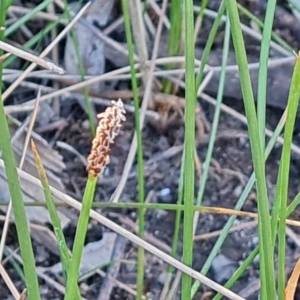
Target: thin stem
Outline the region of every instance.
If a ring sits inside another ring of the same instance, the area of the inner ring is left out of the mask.
[[[74,300],[76,296],[77,290],[76,286],[78,282],[79,270],[86,234],[89,221],[89,216],[93,201],[94,194],[97,181],[97,177],[89,175],[83,198],[82,203],[82,208],[80,212],[78,223],[75,235],[73,249],[72,253],[72,257],[70,261],[69,270],[67,277],[67,282],[66,289],[65,300]]]
[[[194,50],[194,22],[193,1],[189,0],[184,0],[185,20],[185,51],[186,73],[186,82],[185,97],[186,101],[185,112],[185,117],[184,158],[185,165],[184,176],[184,217],[183,240],[183,262],[188,266],[192,266],[193,254],[193,216],[194,194],[194,168],[195,134],[195,91],[194,60],[195,55]],[[182,280],[182,290],[181,299],[187,299],[190,297],[191,287],[191,277],[183,273]]]
[[[240,21],[236,4],[236,2],[231,0],[226,0],[225,2],[231,25],[233,42],[236,54],[236,58],[238,63],[242,91],[248,126],[251,149],[256,180],[258,209],[259,213],[259,230],[260,252],[260,261],[261,283],[262,291],[266,290],[268,299],[276,299],[274,263],[274,254],[272,245],[269,209],[269,204],[266,183],[264,156],[260,138],[257,134],[259,130],[254,101],[253,94],[246,53],[244,41],[240,25]]]
[[[134,58],[134,52],[133,41],[131,31],[129,12],[128,2],[126,0],[122,0],[122,5],[124,20],[127,43],[129,55],[130,68],[131,74],[131,80],[134,98],[134,111],[135,127],[137,139],[137,150],[138,172],[138,195],[139,203],[143,205],[145,196],[144,189],[144,172],[143,155],[142,136],[140,123],[139,106],[139,101],[138,90]],[[137,286],[137,299],[141,299],[144,291],[144,275],[145,267],[144,249],[140,247],[138,249],[138,263]],[[145,223],[144,216],[144,209],[142,208],[138,210],[138,222],[139,232],[138,230],[139,237],[143,238],[144,234]]]
[[[0,143],[0,148],[2,151],[2,155],[5,165],[5,170],[11,198],[17,232],[21,253],[26,281],[26,285],[28,293],[28,298],[39,300],[40,299],[39,287],[35,265],[35,262],[28,223],[25,208],[23,201],[23,197],[16,166],[13,147],[12,146],[6,117],[2,99],[2,80],[3,64],[0,64]],[[0,1],[0,27],[3,28],[5,27],[6,14],[7,10],[11,3],[11,1]],[[4,32],[2,28],[0,31],[0,40],[4,41]],[[4,53],[0,48],[0,56]]]

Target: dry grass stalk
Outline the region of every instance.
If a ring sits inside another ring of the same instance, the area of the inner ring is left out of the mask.
[[[17,48],[4,42],[0,41],[0,48],[5,51],[9,53],[13,54],[26,60],[41,66],[42,67],[60,75],[65,74],[64,70],[53,63],[45,60],[30,53]]]
[[[0,56],[0,63],[1,63],[7,59],[11,54],[12,53],[5,53],[7,54],[2,54],[4,55]]]
[[[27,289],[24,289],[21,294],[19,300],[26,300],[27,293]]]
[[[114,143],[114,138],[118,135],[123,122],[126,120],[125,115],[125,111],[122,100],[120,99],[117,102],[112,100],[112,106],[107,108],[104,112],[97,115],[99,119],[99,123],[97,129],[95,137],[92,142],[92,147],[91,152],[87,160],[87,167],[88,173],[96,177],[102,174],[106,166],[109,162],[110,145]]]

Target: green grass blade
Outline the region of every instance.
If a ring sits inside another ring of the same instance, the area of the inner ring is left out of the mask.
[[[92,204],[92,208],[105,209],[132,209],[155,210],[162,210],[181,211],[185,208],[183,204],[173,204],[151,203],[124,203],[102,202],[97,202]],[[299,204],[300,198],[300,194],[297,195],[288,207],[289,215],[295,208]],[[24,206],[37,207],[45,207],[47,203],[37,202],[24,202]],[[195,211],[206,212],[213,213],[210,209],[212,207],[204,206],[199,206],[195,205],[193,209]],[[245,197],[247,197],[254,183],[254,178],[253,173],[245,188],[248,192]],[[62,202],[54,202],[55,207],[67,207],[68,205]],[[9,204],[5,201],[0,201],[0,206],[6,206]],[[236,206],[232,209],[238,211],[241,209]],[[244,190],[242,194],[244,196]]]
[[[26,50],[31,49],[34,45],[42,40],[47,33],[48,33],[59,24],[60,20],[61,18],[62,20],[62,16],[57,20],[48,24],[43,30],[39,32],[35,35],[23,45],[22,44],[21,49]],[[4,61],[3,66],[6,67],[10,65],[17,57],[13,55],[11,55]]]
[[[230,289],[233,285],[239,278],[243,274],[242,270],[246,269],[248,265],[250,265],[258,253],[258,247],[253,250],[253,251],[250,255],[251,259],[247,258],[245,262],[240,266],[233,276],[224,286]],[[277,138],[280,134],[284,126],[286,118],[286,112],[284,112],[282,117],[273,134],[267,146],[265,156],[266,154],[266,160],[269,155],[276,142]],[[286,218],[290,217],[289,216],[300,202],[300,192],[298,194],[288,207],[286,211]],[[274,207],[271,220],[272,236],[272,240],[276,239],[275,238],[277,227],[276,225],[278,221],[279,216],[274,213]],[[255,178],[253,173],[247,185],[251,182],[250,190],[253,185]],[[214,300],[219,299],[223,296],[219,294]],[[232,219],[234,220],[237,217],[233,216],[228,220]],[[217,254],[218,248],[216,252],[214,249],[211,251]],[[247,194],[244,199],[246,200]],[[280,212],[280,206],[278,206]],[[228,225],[226,223],[225,227]],[[232,222],[231,226],[234,223]],[[243,195],[245,191],[244,189]],[[276,206],[276,202],[275,205]]]
[[[204,69],[206,64],[213,44],[221,21],[221,19],[225,11],[226,6],[224,1],[222,1],[219,10],[212,27],[210,31],[210,33],[203,52],[201,60],[201,64],[199,68],[199,70],[196,77],[196,94],[202,81],[204,73]]]
[[[276,1],[268,1],[267,9],[265,15],[265,21],[263,29],[262,40],[260,54],[259,67],[258,76],[257,99],[257,112],[258,126],[260,141],[262,149],[266,148],[265,147],[265,139],[266,117],[266,108],[267,86],[268,62],[270,45],[272,29],[273,25],[273,21],[276,5]],[[261,294],[263,297],[268,294],[265,286],[262,284],[262,290]],[[272,246],[274,250],[274,247],[272,242]]]
[[[68,270],[69,267],[70,253],[68,248],[66,242],[61,225],[61,223],[52,196],[49,186],[46,173],[39,155],[35,145],[33,141],[31,141],[31,147],[34,157],[35,162],[41,183],[43,187],[43,191],[45,196],[46,202],[51,219],[54,232],[56,236],[59,247],[61,258],[62,263],[65,270]]]
[[[185,165],[184,176],[184,217],[183,240],[183,263],[188,266],[192,266],[193,254],[193,216],[194,194],[194,181],[195,183],[194,172],[195,130],[195,101],[196,97],[195,90],[194,61],[195,56],[194,49],[194,22],[193,1],[189,0],[184,0],[185,24],[185,57],[186,79],[185,98],[186,102],[185,109],[185,117],[184,158]],[[191,277],[183,273],[182,278],[182,290],[181,299],[189,299],[191,291]]]
[[[117,260],[112,260],[106,263],[101,264],[96,266],[92,268],[89,268],[87,271],[80,273],[79,282],[82,281],[88,277],[89,277],[95,274],[97,270],[101,270],[112,265],[117,263],[121,263],[124,265],[134,265],[137,263],[135,262],[130,260],[122,259],[115,259]]]
[[[254,260],[258,254],[259,252],[259,247],[257,246],[250,254],[247,258],[243,263],[236,271],[224,286],[225,287],[229,289],[233,286],[236,281],[242,276],[244,272],[247,268]],[[287,207],[285,216],[286,220],[294,210],[296,207],[300,202],[300,194],[299,192],[288,207]],[[274,238],[276,234],[277,227],[273,226],[272,229],[272,237]],[[212,299],[215,300],[220,300],[223,296],[222,294],[218,294]]]
[[[245,8],[241,5],[238,2],[237,4],[238,8],[240,12],[246,16],[257,25],[261,28],[264,28],[264,23],[258,18]],[[271,35],[273,41],[280,45],[284,48],[292,53],[293,52],[293,48],[287,43],[279,36],[274,32],[272,32]]]
[[[237,216],[231,216],[228,220],[223,228],[221,233],[209,255],[206,261],[201,270],[201,273],[205,275],[208,271],[214,259],[217,255],[229,232]],[[285,122],[285,113],[281,119],[272,136],[266,148],[265,155],[265,159],[267,159],[279,136],[284,126]],[[255,182],[255,177],[254,172],[250,178],[243,191],[239,199],[234,208],[236,210],[240,210],[244,204],[249,194],[252,189]]]
[[[223,50],[222,63],[222,70],[220,75],[220,79],[218,87],[217,101],[215,109],[211,131],[209,143],[207,152],[203,169],[203,173],[201,177],[200,184],[199,192],[198,193],[196,205],[201,206],[202,201],[209,172],[209,168],[212,157],[215,142],[216,138],[221,110],[221,106],[223,97],[224,88],[226,75],[226,68],[229,49],[230,39],[230,24],[227,20],[226,25]]]
[[[26,283],[26,279],[22,268],[19,262],[13,257],[7,249],[5,246],[4,251],[4,256],[8,258],[8,261],[14,269],[16,273],[19,277],[21,281],[25,284]]]
[[[256,135],[259,132],[252,89],[245,48],[236,2],[231,0],[226,0],[226,6],[231,23],[233,43],[235,49],[241,83],[241,86],[246,114],[253,162],[256,179],[258,209],[259,215],[259,229],[260,253],[261,289],[267,293],[266,294],[262,293],[262,299],[275,299],[276,295],[275,287],[274,256],[271,238],[271,232],[268,197],[266,184],[264,155],[259,136]]]
[[[137,141],[137,151],[138,173],[138,198],[140,204],[144,203],[145,194],[144,189],[144,172],[143,155],[142,136],[140,123],[139,108],[139,101],[137,80],[136,75],[136,71],[134,65],[134,50],[130,21],[128,2],[126,0],[122,0],[122,5],[124,20],[127,44],[129,55],[130,68],[131,72],[131,78],[132,88],[134,96],[134,110],[135,126]],[[145,266],[144,249],[138,246],[138,263],[137,286],[137,299],[141,299],[144,292],[144,278]],[[139,237],[143,238],[144,234],[145,223],[144,216],[144,209],[138,209],[138,215]]]
[[[87,230],[89,220],[89,216],[93,201],[94,194],[97,181],[97,177],[89,175],[82,202],[82,208],[80,212],[77,229],[76,230],[72,254],[72,256],[69,267],[69,271],[67,275],[67,279],[66,292],[64,299],[67,300],[74,300],[76,293],[78,284],[79,270]]]
[[[45,171],[41,160],[35,145],[32,140],[31,146],[34,157],[35,162],[40,179],[42,184],[47,206],[50,216],[55,235],[56,236],[62,264],[64,271],[64,275],[68,276],[67,275],[69,270],[69,266],[71,258],[71,254],[67,245],[64,235],[60,220],[52,195],[47,178],[46,172]],[[80,294],[78,287],[77,288],[77,292],[76,299],[81,299]]]
[[[175,223],[174,228],[172,243],[171,253],[170,255],[175,258],[177,255],[180,233],[180,227],[182,216],[182,210],[177,209],[176,211],[176,215],[174,223]],[[179,185],[178,188],[177,199],[176,208],[180,207],[179,206],[183,208],[182,201],[183,203],[184,181],[184,152],[182,156],[182,161],[180,171]],[[172,272],[174,271],[174,267],[169,265],[167,271],[168,272],[168,276],[166,280],[165,281],[164,287],[160,296],[160,299],[166,299],[170,284],[172,276]]]
[[[177,210],[176,215],[175,221],[175,225],[172,243],[172,247],[171,256],[176,257],[178,245],[179,245],[180,226],[182,214],[182,210]],[[180,172],[180,178],[179,180],[178,195],[176,207],[181,206],[182,208],[184,207],[182,204],[183,200],[184,186],[184,158],[183,156],[182,164]],[[171,273],[174,268],[171,266],[169,266],[169,273],[170,271]]]
[[[200,19],[203,19],[205,14],[205,9],[206,9],[208,4],[208,0],[205,0],[201,2],[201,6],[199,11],[198,16]]]
[[[26,14],[22,17],[20,18],[5,30],[5,37],[7,37],[13,33],[28,21],[32,18],[39,12],[43,10],[50,4],[55,0],[45,0],[40,3],[40,4],[33,8],[30,12]]]
[[[200,180],[200,184],[196,204],[197,206],[201,205],[204,194],[207,181],[209,173],[209,168],[211,161],[215,142],[218,128],[219,120],[220,115],[224,89],[226,74],[226,68],[229,49],[230,41],[230,24],[228,19],[226,25],[225,32],[223,49],[222,66],[218,88],[217,101],[212,126],[208,148],[203,168],[203,172]],[[191,297],[192,299],[200,286],[200,281],[195,281],[192,287]]]
[[[225,287],[229,289],[234,285],[234,284],[242,275],[254,260],[257,255],[258,255],[259,251],[259,246],[257,246],[250,254],[245,260],[242,265],[238,268],[232,276],[227,282],[224,286]],[[211,300],[219,300],[223,298],[223,295],[219,293]]]
[[[39,288],[32,245],[31,241],[30,232],[26,216],[25,205],[24,207],[22,192],[17,171],[13,148],[10,140],[10,136],[2,99],[2,77],[3,65],[0,63],[0,143],[0,148],[2,151],[2,155],[5,165],[5,170],[12,203],[19,244],[20,245],[21,255],[23,262],[24,272],[26,279],[26,285],[28,292],[28,298],[39,300],[40,298]],[[11,1],[0,1],[0,27],[5,27],[6,11]],[[4,32],[0,30],[0,40],[4,41]],[[0,55],[2,55],[4,51],[0,50]]]
[[[284,134],[284,141],[280,163],[280,168],[276,185],[279,187],[277,191],[279,193],[274,197],[280,204],[280,212],[286,211],[288,194],[289,179],[291,156],[291,143],[292,143],[294,127],[296,118],[300,93],[300,57],[297,56],[297,58],[291,83],[289,97],[287,107],[287,119]],[[278,295],[279,299],[284,299],[285,285],[285,249],[286,245],[285,230],[286,226],[285,221],[285,214],[280,213],[279,217],[278,240]]]
[[[286,212],[287,216],[288,217],[296,208],[299,205],[300,201],[300,192],[299,192],[287,208]]]
[[[89,98],[89,95],[88,88],[84,86],[83,91],[85,103],[85,108],[86,106],[89,122],[89,123],[92,135],[93,137],[95,134],[96,129],[95,124],[95,118],[92,107],[92,103]],[[75,32],[74,28],[71,28],[70,33],[71,38],[74,45],[75,50],[78,63],[78,67],[81,79],[83,82],[85,79],[85,72],[83,62],[81,55],[79,51],[79,42]],[[69,23],[72,19],[69,6],[68,7],[68,2],[67,0],[63,0],[65,8],[64,13]],[[82,0],[77,2],[82,2]]]
[[[171,0],[170,11],[170,23],[171,25],[168,37],[168,56],[176,56],[179,54],[180,50],[181,31],[182,23],[182,0]],[[163,84],[163,91],[168,94],[171,93],[172,82],[168,80],[164,79]],[[173,69],[174,65],[169,63],[166,67],[167,70]]]
[[[265,147],[265,139],[266,117],[266,107],[267,89],[268,63],[270,46],[271,36],[276,5],[276,1],[272,0],[268,2],[267,9],[265,15],[265,20],[263,30],[261,47],[260,54],[258,76],[257,101],[257,115],[258,121],[259,133],[261,144],[262,149],[266,148]]]
[[[300,14],[300,6],[298,2],[294,0],[288,0],[288,1],[292,7],[294,7]]]

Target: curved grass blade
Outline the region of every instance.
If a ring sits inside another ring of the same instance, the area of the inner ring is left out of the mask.
[[[265,299],[276,299],[275,277],[274,266],[274,251],[271,236],[271,231],[268,196],[267,191],[265,171],[264,154],[260,139],[260,138],[257,134],[259,130],[253,94],[246,53],[236,2],[232,0],[227,0],[225,1],[228,14],[231,24],[231,32],[238,65],[242,91],[248,126],[249,136],[254,169],[256,178],[258,213],[259,211],[259,230],[260,252],[260,263],[262,298]]]
[[[34,157],[35,162],[40,179],[42,184],[47,206],[50,216],[55,235],[56,236],[62,264],[64,270],[64,274],[66,278],[69,270],[69,266],[71,257],[71,254],[67,245],[61,225],[60,219],[58,215],[56,206],[55,206],[54,202],[47,178],[47,176],[38,152],[34,142],[31,140],[31,147]],[[81,299],[80,294],[78,287],[77,288],[77,292],[76,299]]]
[[[0,64],[0,143],[0,148],[2,151],[2,155],[5,165],[5,170],[12,203],[19,244],[20,245],[21,255],[23,262],[24,271],[29,298],[39,300],[40,298],[39,286],[37,276],[33,251],[28,223],[19,179],[14,155],[14,151],[11,143],[10,136],[2,99],[2,78],[3,64]],[[12,1],[0,1],[0,27],[3,28],[5,27],[6,12],[11,2]],[[0,29],[0,40],[4,41],[4,31]],[[0,50],[0,56],[4,53]]]

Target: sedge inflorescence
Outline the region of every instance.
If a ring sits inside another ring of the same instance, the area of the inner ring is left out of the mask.
[[[91,152],[87,160],[87,167],[88,173],[96,177],[102,174],[106,166],[110,161],[109,152],[110,154],[110,145],[114,143],[114,138],[118,135],[123,122],[126,120],[125,115],[125,111],[122,100],[120,98],[117,102],[112,100],[112,106],[107,108],[104,112],[97,115],[99,122],[94,139],[93,138]]]

